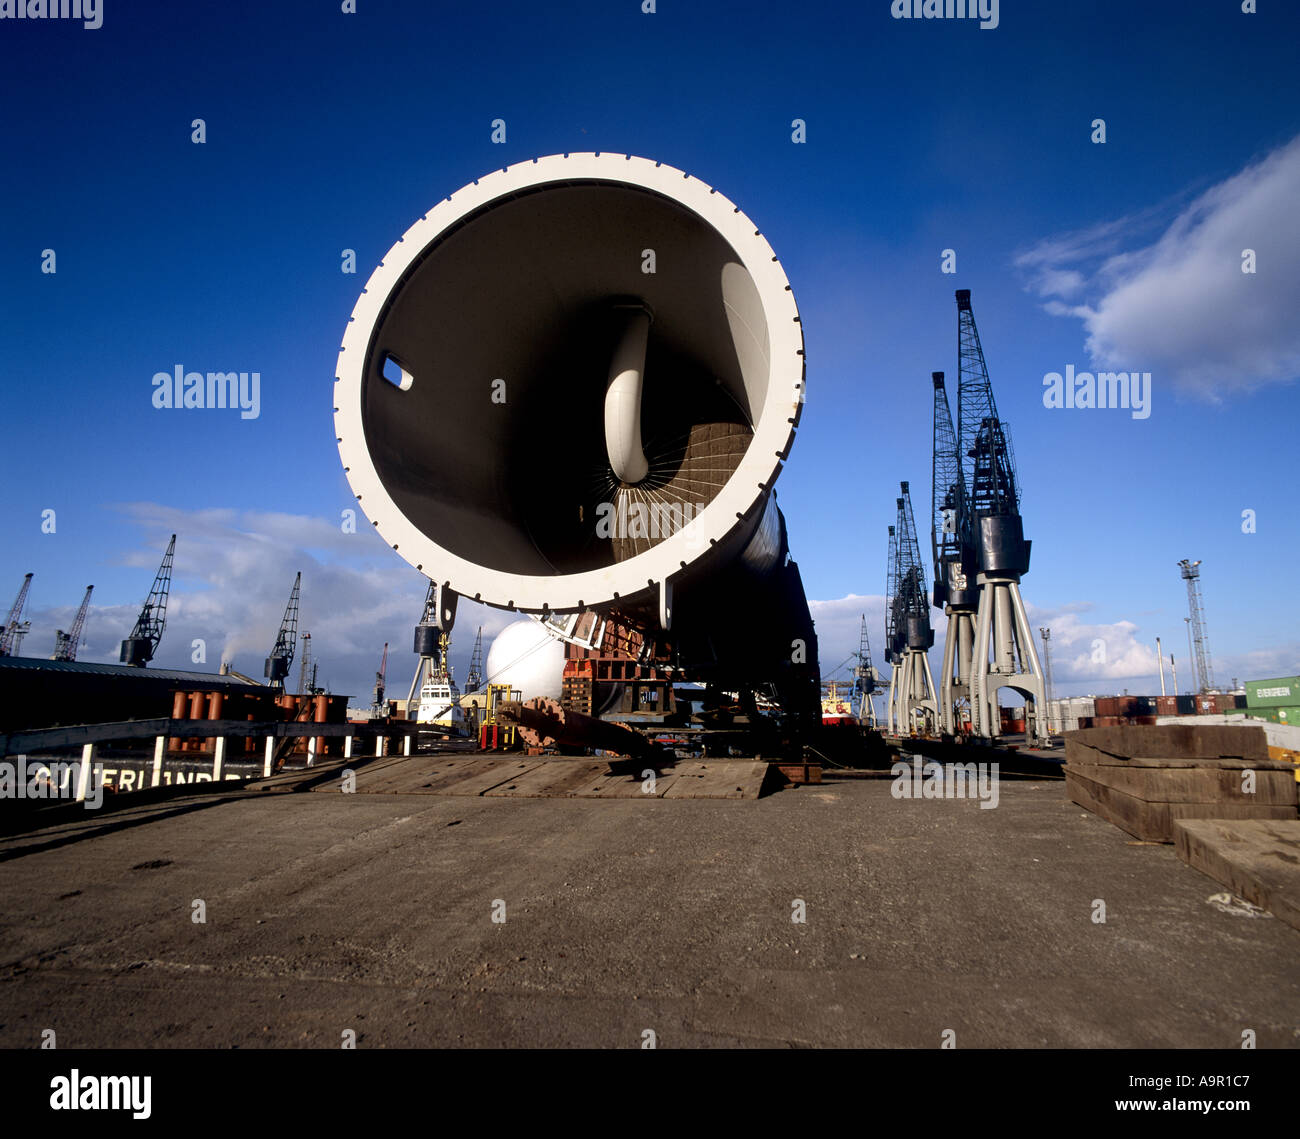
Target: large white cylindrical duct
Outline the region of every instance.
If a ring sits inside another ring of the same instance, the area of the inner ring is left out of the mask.
[[[696,178],[647,159],[608,154],[568,154],[535,159],[486,175],[437,204],[395,243],[366,284],[342,340],[335,387],[335,426],[341,458],[359,505],[387,543],[445,590],[497,606],[539,613],[593,608],[645,614],[689,640],[677,621],[690,617],[698,645],[734,640],[746,621],[761,626],[774,654],[790,629],[812,631],[796,569],[786,556],[785,527],[771,495],[800,419],[804,387],[803,338],[793,294],[772,248],[736,205]],[[728,575],[778,583],[728,588],[727,597],[764,609],[733,618],[717,613],[719,580]]]

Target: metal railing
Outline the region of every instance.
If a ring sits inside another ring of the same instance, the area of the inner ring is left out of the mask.
[[[261,779],[274,775],[276,742],[289,738],[307,738],[306,766],[315,766],[318,738],[344,738],[343,759],[352,758],[358,737],[373,741],[375,758],[390,754],[391,740],[402,738],[402,755],[410,756],[419,725],[413,722],[377,725],[273,721],[257,722],[242,720],[202,720],[161,718],[48,728],[0,734],[0,758],[81,747],[81,759],[77,774],[77,802],[86,798],[100,745],[121,741],[154,741],[150,788],[162,785],[169,739],[213,738],[210,779],[221,781],[227,761],[229,739],[265,738]],[[192,766],[197,756],[192,752],[182,757]]]

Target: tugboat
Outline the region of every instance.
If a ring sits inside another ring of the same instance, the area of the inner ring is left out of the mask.
[[[852,691],[843,695],[838,692],[839,682],[833,680],[826,683],[822,701],[822,724],[827,727],[858,726],[860,722],[858,717],[853,712],[851,703]]]
[[[440,663],[430,673],[420,691],[420,699],[416,719],[419,724],[442,729],[456,735],[463,735],[467,731],[465,718],[460,705],[461,694],[454,681],[448,658],[449,640],[444,633],[441,639]]]

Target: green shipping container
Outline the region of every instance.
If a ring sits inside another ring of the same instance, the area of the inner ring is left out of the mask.
[[[1300,705],[1300,677],[1293,676],[1274,679],[1247,681],[1245,685],[1247,704],[1249,708],[1292,707]]]
[[[1286,707],[1260,707],[1248,709],[1238,709],[1227,711],[1224,715],[1231,716],[1247,716],[1276,723],[1300,726],[1300,705]]]

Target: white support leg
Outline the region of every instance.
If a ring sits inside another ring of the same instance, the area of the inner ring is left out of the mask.
[[[217,736],[215,741],[212,777],[213,782],[219,782],[222,778],[222,772],[227,744],[226,736]]]
[[[275,736],[267,736],[265,744],[263,777],[268,779],[271,775],[273,770],[273,762],[275,742]]]
[[[928,654],[921,654],[921,661],[924,671],[924,675],[928,690],[927,696],[924,698],[934,706],[936,721],[938,718],[938,706],[935,702],[937,697],[931,666],[929,661]]]
[[[958,617],[949,609],[945,637],[939,694],[939,722],[941,731],[947,734],[955,734],[955,692],[953,675],[956,657]]]
[[[167,736],[157,736],[155,742],[151,786],[156,787],[161,784],[163,763],[165,755]]]
[[[896,711],[896,700],[900,663],[896,660],[892,665],[887,710],[887,732],[892,735],[898,734],[895,721]]]
[[[91,743],[83,745],[81,763],[78,772],[78,779],[76,795],[76,801],[84,802],[89,792],[97,748],[96,744]]]
[[[990,634],[992,599],[989,589],[985,586],[980,591],[970,676],[972,728],[976,737],[985,737],[997,734],[988,729],[988,657]]]
[[[1035,735],[1039,742],[1046,743],[1049,735],[1045,730],[1044,715],[1046,708],[1045,680],[1032,635],[1018,583],[1012,582],[1009,588],[1010,598],[1014,613],[1022,660],[1029,670],[1029,676],[1025,678],[1034,695],[1035,709]]]

